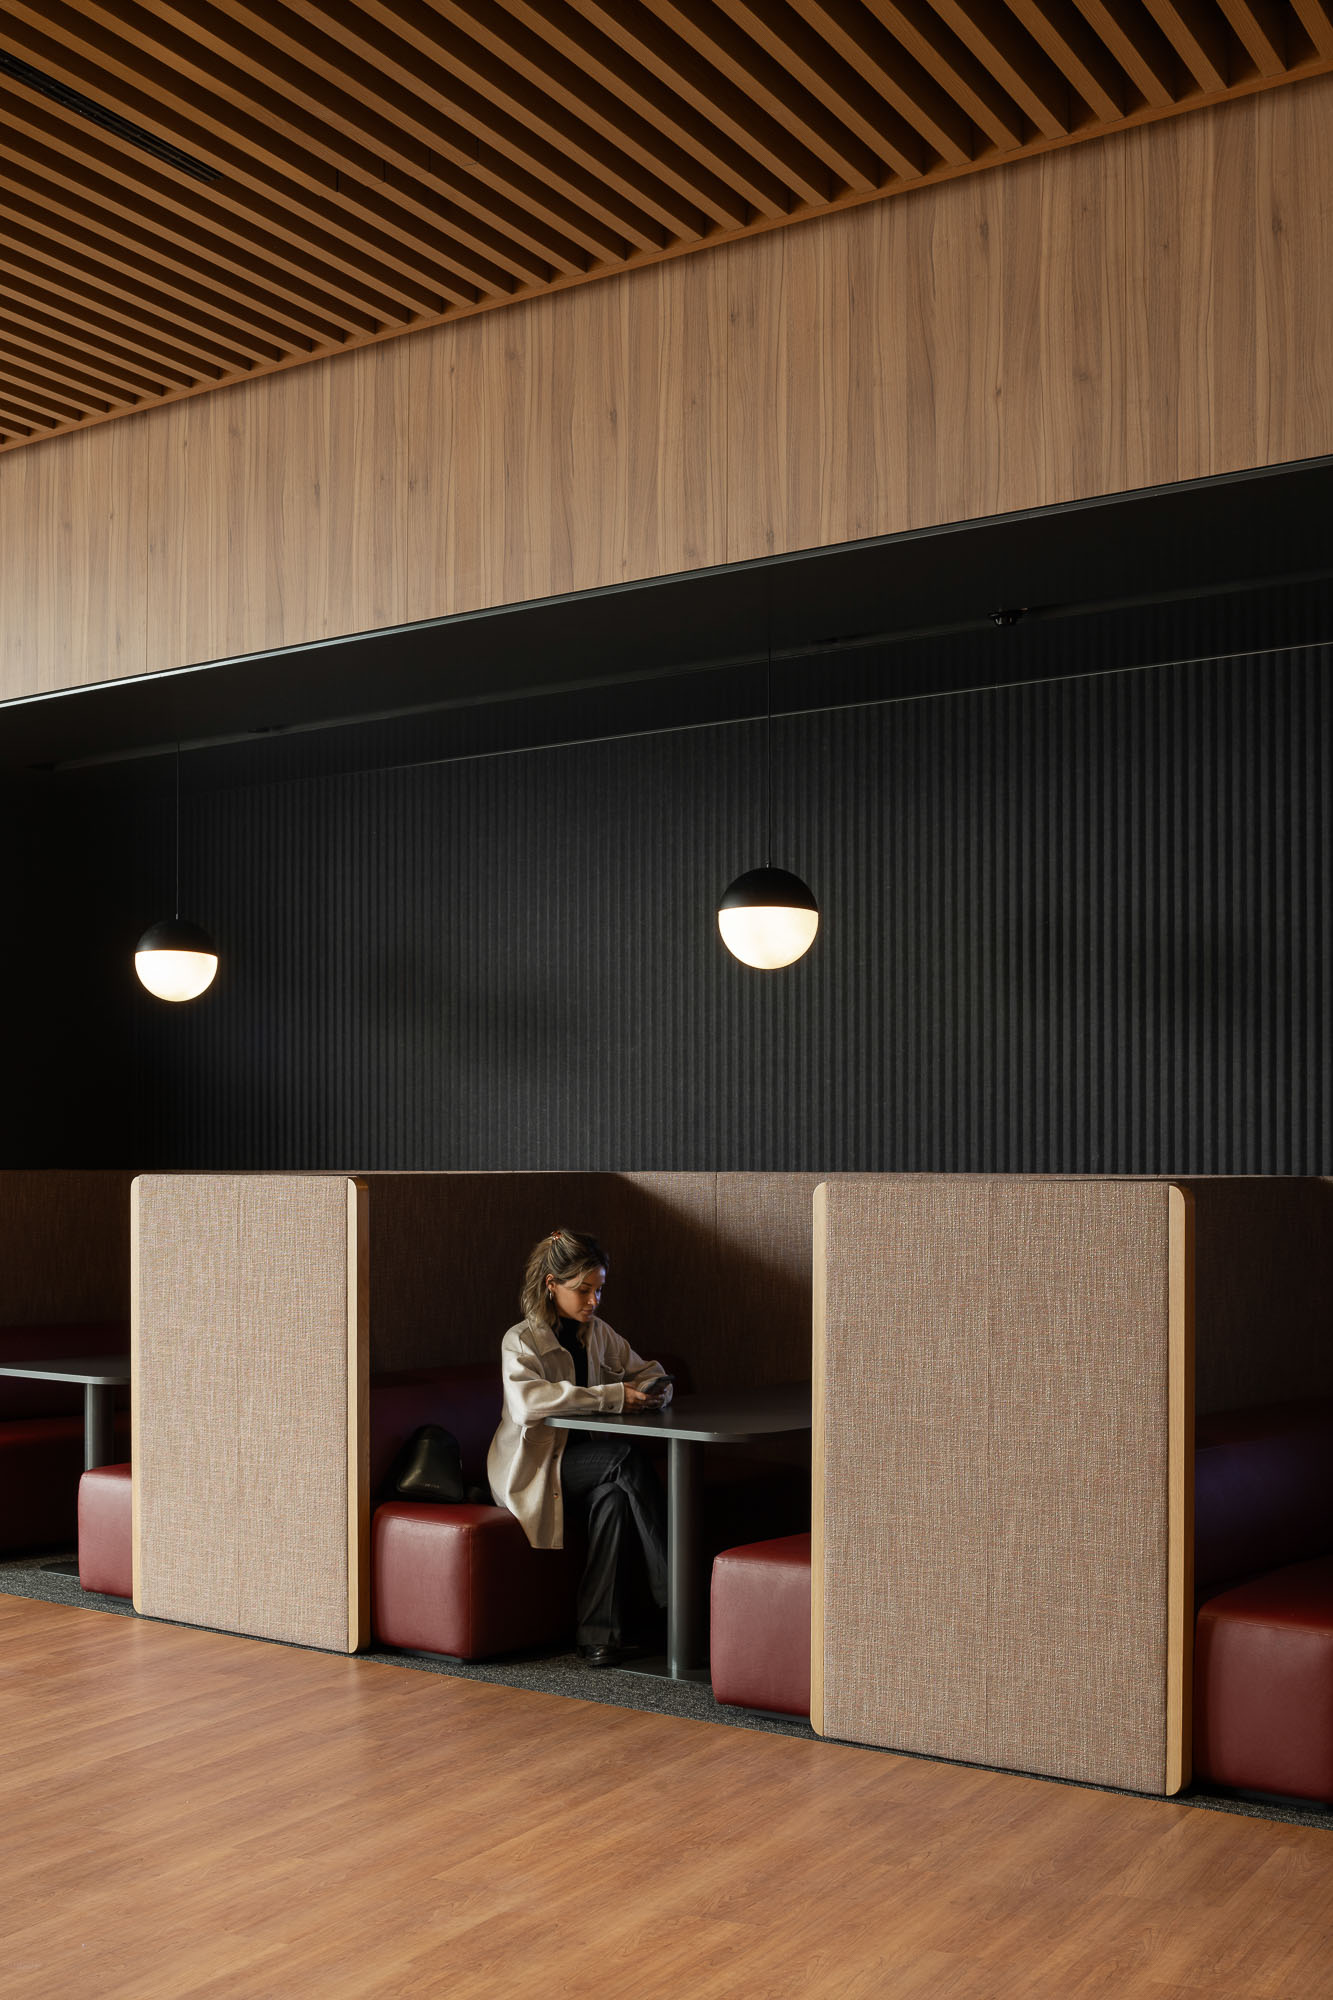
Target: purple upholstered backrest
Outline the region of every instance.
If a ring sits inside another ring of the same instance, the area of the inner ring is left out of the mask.
[[[54,1325],[44,1324],[0,1327],[0,1361],[36,1360],[130,1353],[130,1329],[127,1321],[101,1321],[97,1322]],[[0,1422],[50,1416],[79,1417],[84,1409],[83,1385],[0,1375]],[[117,1407],[129,1407],[128,1385],[116,1394]]]
[[[1198,1419],[1195,1464],[1195,1509],[1196,1593],[1201,1600],[1229,1583],[1333,1551],[1333,1399],[1213,1414]]]
[[[371,1494],[377,1496],[400,1448],[416,1429],[425,1424],[437,1424],[452,1433],[459,1443],[466,1481],[485,1486],[487,1450],[500,1418],[502,1397],[498,1364],[490,1361],[443,1368],[414,1370],[371,1377],[369,1404]]]

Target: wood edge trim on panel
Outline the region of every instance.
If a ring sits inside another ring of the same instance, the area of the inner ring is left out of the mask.
[[[347,1180],[347,1467],[348,1653],[357,1653],[368,1645],[370,1637],[369,1497],[369,1232],[369,1187],[364,1179]]]
[[[1168,1187],[1168,1465],[1167,1652],[1165,1794],[1172,1797],[1189,1782],[1192,1771],[1192,1694],[1194,1559],[1194,1199],[1191,1192],[1173,1184]]]
[[[828,1183],[820,1182],[813,1193],[812,1300],[811,1597],[811,1663],[810,1724],[815,1733],[824,1735],[824,1590],[826,1465],[825,1422],[827,1235]]]
[[[130,1290],[130,1351],[131,1507],[131,1600],[136,1614],[143,1615],[141,1599],[141,1551],[140,1412],[140,1199],[141,1175],[131,1180],[129,1212]]]

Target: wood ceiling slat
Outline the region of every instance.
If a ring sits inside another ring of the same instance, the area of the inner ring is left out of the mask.
[[[902,49],[888,51],[891,67],[873,62],[868,45],[876,33],[874,22],[862,18],[857,67],[850,66],[833,43],[813,29],[797,7],[774,20],[774,10],[747,0],[714,0],[720,10],[886,164],[901,176],[907,163],[919,158],[922,138],[939,158],[957,166],[971,159],[976,137],[969,119],[928,74]]]
[[[6,392],[0,400],[0,424],[10,431],[17,425],[20,435],[29,438],[46,434],[59,429],[60,425],[44,418],[26,406],[22,400]]]
[[[1144,4],[1202,90],[1212,92],[1225,89],[1229,81],[1230,57],[1226,27],[1217,10],[1214,0],[1144,0]]]
[[[278,212],[283,210],[353,247],[364,245],[375,258],[427,285],[429,294],[461,305],[475,302],[481,288],[463,275],[459,241],[452,241],[439,231],[439,202],[408,223],[402,210],[414,206],[410,193],[395,200],[384,192],[384,162],[374,162],[380,186],[369,186],[332,163],[348,154],[324,134],[330,161],[307,156],[297,144],[286,144],[273,119],[251,112],[227,94],[232,82],[214,61],[195,64],[196,80],[186,78],[187,57],[160,48],[166,24],[144,14],[133,41],[127,17],[125,40],[63,5],[12,0],[12,12],[22,18],[23,52],[30,62],[203,161],[236,187],[257,191]],[[147,67],[144,56],[152,57],[155,88],[151,95],[139,86]]]
[[[1087,104],[1094,119],[1111,123],[1120,119],[1128,108],[1123,75],[1083,18],[1064,0],[1007,0],[1015,15]]]
[[[1141,94],[1145,102],[1160,109],[1172,105],[1180,94],[1179,62],[1173,47],[1151,19],[1145,17],[1140,1],[1136,0],[1077,0],[1080,11]]]
[[[438,309],[438,295],[402,284],[401,277],[367,257],[358,266],[338,249],[337,239],[309,224],[302,233],[287,224],[280,235],[265,230],[261,212],[272,207],[252,195],[247,208],[211,189],[207,195],[156,169],[141,155],[125,146],[102,141],[76,112],[46,101],[28,102],[22,85],[15,83],[5,108],[10,129],[24,132],[34,148],[48,146],[76,163],[88,180],[119,185],[184,219],[211,239],[222,237],[271,265],[276,262],[314,283],[320,293],[326,288],[369,317],[369,324],[408,320],[416,314]]]
[[[433,64],[430,37],[415,25],[424,12],[428,26],[436,18],[425,9],[390,10],[390,29],[371,33],[377,10],[340,7],[330,26],[326,9],[295,0],[291,7],[251,7],[242,0],[222,0],[216,12],[343,91],[345,101],[336,105],[340,120],[360,100],[374,103],[383,116],[423,135],[423,142],[439,148],[439,126],[432,112],[448,120],[464,145],[485,141],[526,193],[538,187],[557,191],[569,212],[602,225],[611,235],[602,239],[597,253],[619,262],[628,243],[644,251],[661,247],[666,229],[638,200],[632,172],[603,181],[562,153],[559,139],[530,137],[527,123],[499,118],[476,83],[469,52],[461,48],[447,71]],[[321,89],[318,100],[328,113],[328,89]]]
[[[1260,74],[1266,77],[1276,77],[1286,69],[1286,21],[1282,8],[1272,0],[1219,0],[1222,9]]]
[[[907,0],[900,6],[889,0],[789,0],[792,5],[851,60],[855,60],[859,22],[865,12],[874,18],[863,30],[866,55],[873,67],[865,72],[873,82],[888,65],[886,56],[880,53],[875,23],[892,38],[886,48],[899,44],[961,109],[993,145],[1004,152],[1023,144],[1024,120],[1014,100],[921,0]]]
[[[834,180],[827,167],[805,149],[782,123],[766,114],[728,80],[720,79],[696,49],[668,29],[653,11],[627,0],[570,0],[574,10],[632,56],[662,84],[713,121],[729,137],[744,147],[802,203],[823,204],[834,192]]]
[[[932,0],[933,11],[1029,118],[1036,130],[1049,140],[1061,139],[1072,131],[1073,122],[1069,81],[1033,39],[1023,30],[999,0],[984,8],[969,0]]]
[[[295,329],[320,346],[340,342],[350,333],[375,331],[391,315],[355,309],[300,280],[291,267],[261,256],[257,245],[237,247],[221,232],[187,228],[141,196],[138,200],[113,179],[82,180],[58,154],[47,148],[19,148],[0,134],[0,183],[40,206],[44,198],[51,212],[77,224],[81,215],[90,218],[97,238],[123,247],[145,270],[158,266],[189,279],[191,298],[202,281],[207,296],[221,297],[248,314],[268,300],[282,301],[283,320],[258,322]],[[211,266],[215,276],[201,281],[195,275]],[[218,276],[229,273],[218,288]]]
[[[692,204],[699,214],[724,227],[744,225],[749,203],[731,182],[718,175],[689,143],[682,144],[655,117],[647,93],[637,93],[636,115],[627,118],[628,100],[623,81],[610,87],[584,51],[581,63],[572,59],[556,38],[542,38],[521,21],[518,7],[499,15],[493,0],[431,0],[432,9],[446,25],[462,31],[491,57],[512,67],[526,84],[547,93],[564,112],[587,124],[600,138],[620,148]],[[633,66],[622,60],[619,67],[623,77],[631,73]],[[448,49],[441,47],[440,61],[448,60]],[[693,126],[702,135],[703,122],[696,119]]]
[[[654,11],[667,27],[705,58],[711,67],[786,131],[795,135],[805,149],[850,189],[871,192],[884,182],[882,159],[865,142],[854,139],[843,124],[784,67],[742,34],[712,0],[654,0]],[[896,174],[909,179],[925,170],[926,163],[921,146],[910,139],[883,156]]]
[[[1327,4],[1327,0],[1292,0],[1294,10],[1318,54],[1328,61],[1333,61],[1333,9]]]
[[[70,399],[67,394],[58,396],[31,371],[11,364],[6,370],[6,377],[16,392],[35,413],[58,424],[77,423],[89,415],[109,415],[111,404],[81,397]]]
[[[9,373],[20,380],[22,371],[28,371],[36,380],[51,383],[58,393],[69,395],[77,401],[86,396],[106,406],[133,407],[143,400],[142,396],[97,377],[83,356],[75,363],[53,351],[40,349],[23,338],[0,317],[0,357]]]
[[[127,297],[138,298],[147,286],[173,317],[202,331],[219,330],[254,361],[268,361],[317,347],[337,344],[345,336],[336,328],[304,323],[309,315],[293,313],[290,323],[283,323],[253,304],[243,290],[220,287],[216,273],[191,272],[188,262],[172,255],[168,246],[113,225],[106,212],[99,216],[95,202],[87,205],[93,219],[87,226],[77,221],[77,213],[49,187],[44,192],[20,185],[12,170],[0,164],[0,212],[29,227],[34,236],[44,234],[57,262],[80,264],[109,283],[111,273],[120,272]]]
[[[293,13],[329,28],[332,13],[341,38],[367,36],[377,64],[387,58],[399,66],[409,46],[430,65],[429,71],[416,70],[417,89],[425,83],[452,108],[491,131],[508,129],[509,122],[549,147],[558,177],[586,201],[586,186],[621,189],[639,213],[652,219],[669,238],[697,242],[719,217],[709,213],[690,184],[699,170],[648,126],[628,145],[622,106],[618,122],[607,113],[616,109],[585,76],[582,80],[582,105],[574,92],[550,89],[549,58],[546,73],[483,23],[477,35],[467,8],[410,3],[384,7],[362,0],[357,10],[377,26],[375,36],[352,26],[349,8],[332,9],[313,0],[288,0]],[[582,187],[571,175],[570,164],[589,179]],[[479,113],[460,85],[482,103]],[[603,115],[589,118],[589,106]]]
[[[70,304],[95,324],[108,323],[133,330],[135,345],[147,353],[186,359],[201,380],[214,371],[214,379],[246,372],[251,363],[243,349],[185,324],[173,317],[148,310],[139,296],[115,285],[105,272],[99,272],[100,283],[58,256],[45,254],[42,236],[14,227],[0,235],[0,270],[8,273],[8,286],[17,296],[64,315]]]
[[[745,150],[672,92],[664,90],[646,70],[561,0],[500,0],[509,18],[528,30],[536,43],[564,57],[571,69],[581,69],[639,121],[658,127],[683,151],[700,162],[733,205],[738,221],[747,220],[746,207],[774,219],[786,214],[790,194],[777,177],[764,171]],[[473,0],[473,9],[480,15],[487,0]]]
[[[450,121],[429,118],[419,101],[405,100],[396,117],[340,93],[328,97],[319,84],[318,64],[298,86],[300,105],[275,100],[262,84],[268,60],[253,37],[236,44],[236,25],[219,19],[218,46],[234,50],[238,62],[222,71],[221,92],[244,112],[252,107],[263,124],[277,123],[324,166],[308,184],[328,193],[336,185],[338,202],[362,210],[406,249],[416,240],[445,256],[454,248],[435,226],[444,212],[459,240],[526,285],[545,283],[552,271],[581,275],[591,259],[615,259],[625,247],[615,230],[598,231],[563,196],[502,161],[497,167],[472,135]],[[218,74],[216,59],[194,61],[195,54],[173,57],[204,86]],[[297,170],[289,147],[281,155],[289,172]],[[254,69],[247,70],[240,59],[254,50]],[[177,48],[188,50],[191,39],[182,33]]]
[[[0,315],[0,353],[19,359],[37,360],[57,381],[65,381],[73,389],[84,383],[111,402],[132,405],[161,398],[166,385],[143,368],[138,384],[125,381],[119,371],[105,366],[99,370],[90,356],[61,341],[39,337],[15,318],[10,301],[6,301],[5,309]]]
[[[200,368],[191,373],[179,360],[131,352],[85,321],[61,318],[56,310],[45,310],[30,302],[21,300],[10,290],[4,300],[3,319],[12,336],[51,352],[68,351],[72,359],[86,354],[94,371],[103,370],[109,379],[142,395],[165,395],[172,390],[192,387],[202,379],[213,379]]]

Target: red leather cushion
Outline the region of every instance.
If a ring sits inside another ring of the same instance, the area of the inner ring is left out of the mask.
[[[517,1519],[505,1509],[483,1506],[390,1502],[376,1509],[372,1527],[371,1582],[374,1634],[384,1645],[474,1659],[557,1642],[572,1632],[574,1593],[583,1562],[581,1550],[532,1550]]]
[[[1212,1598],[1200,1610],[1197,1623],[1194,1694],[1194,1763],[1196,1776],[1235,1788],[1333,1802],[1333,1556],[1282,1568]]]
[[[718,1702],[781,1713],[808,1715],[810,1708],[811,1616],[810,1535],[800,1534],[724,1551],[715,1558],[712,1575],[711,1610],[711,1675],[714,1697]]]
[[[1223,1413],[1198,1420],[1195,1463],[1196,1595],[1202,1600],[1226,1584],[1276,1567],[1327,1553],[1333,1543],[1333,1400]]]
[[[85,1590],[132,1598],[132,1467],[127,1463],[98,1467],[82,1474],[78,1494],[78,1550],[80,1583]]]

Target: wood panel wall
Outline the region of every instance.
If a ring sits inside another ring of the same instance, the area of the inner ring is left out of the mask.
[[[0,699],[559,593],[1333,452],[1333,79],[1326,76],[429,331],[5,455],[0,461]]]

